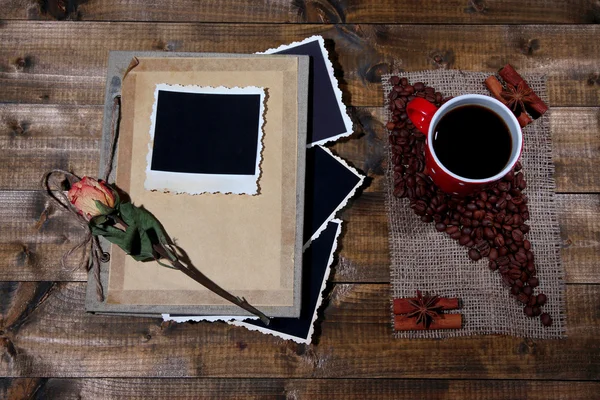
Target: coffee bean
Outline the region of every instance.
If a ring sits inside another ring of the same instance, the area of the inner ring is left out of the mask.
[[[488,266],[491,271],[494,271],[498,269],[498,266],[496,262],[491,260],[490,259]]]
[[[522,280],[521,279],[517,279],[514,284],[518,286],[520,288],[522,288],[524,285]]]
[[[498,259],[497,258],[499,257],[498,252],[499,251],[495,248],[491,248],[490,250],[489,259],[493,261]]]
[[[545,313],[542,313],[540,317],[541,321],[544,326],[551,326],[552,324],[552,319],[549,314]]]
[[[522,242],[524,238],[524,236],[523,232],[519,229],[516,229],[512,231],[512,238],[517,242]]]
[[[483,257],[487,257],[490,253],[491,249],[489,244],[487,240],[478,240],[480,241],[476,242],[476,247],[479,252]]]
[[[455,232],[450,235],[451,238],[457,240],[461,237],[461,233],[459,232]]]
[[[416,91],[423,91],[425,87],[425,84],[422,82],[416,82],[413,86]]]
[[[514,269],[510,269],[508,273],[511,279],[513,279],[513,281],[519,279],[521,276],[521,271],[516,268],[512,268]],[[525,288],[525,286],[523,289],[523,293]]]
[[[534,277],[533,277],[528,280],[528,285],[534,288],[538,286],[539,286],[539,282],[538,278]]]
[[[482,239],[483,239],[483,229],[484,228],[480,227],[475,230],[475,238],[479,240]]]
[[[517,300],[524,304],[527,304],[528,302],[528,296],[523,293],[521,293],[517,296]]]
[[[454,225],[455,226],[448,226],[446,229],[446,233],[451,234],[452,234],[459,231],[459,227]]]
[[[506,256],[500,256],[502,257],[498,257],[496,261],[498,265],[502,266],[504,265],[508,265],[510,262],[509,258]]]
[[[545,303],[546,305],[547,297],[545,294],[541,293],[537,295],[537,304],[541,306],[543,306]]]
[[[494,229],[488,228],[490,227],[485,227],[484,230],[484,237],[489,240],[493,240],[495,237],[496,236],[493,230]]]
[[[541,314],[541,310],[540,307],[536,306],[534,306],[533,309],[533,315],[535,316],[539,316]]]
[[[529,250],[530,251],[526,251],[527,260],[533,262],[534,260],[534,254]]]
[[[442,232],[446,230],[446,224],[445,224],[441,222],[435,225],[435,227],[438,232]]]
[[[470,249],[468,253],[469,256],[473,261],[477,261],[482,258],[481,257],[480,252],[475,249]]]
[[[502,192],[506,192],[511,189],[509,183],[505,182],[499,182],[497,186],[498,190],[499,190]]]
[[[532,317],[534,316],[533,312],[533,308],[529,306],[527,306],[524,308],[524,312],[528,317]]]
[[[465,246],[471,239],[469,235],[462,235],[459,239],[459,244]]]
[[[536,305],[537,304],[537,300],[536,296],[530,296],[528,303],[528,305],[532,307]]]
[[[407,78],[406,77],[402,77],[401,79],[400,77],[399,83],[403,86],[407,86],[408,84],[409,83]]]
[[[501,234],[497,234],[494,240],[494,242],[497,247],[501,247],[504,246],[505,242],[504,238]]]
[[[522,291],[528,296],[531,296],[532,292],[533,294],[533,289],[529,286],[525,286]]]
[[[395,197],[402,198],[406,196],[406,187],[404,186],[400,186],[402,187],[396,187],[394,190],[393,194]]]
[[[511,289],[511,293],[516,296],[517,295],[521,292],[521,291],[520,287],[519,287],[515,285],[513,285]]]

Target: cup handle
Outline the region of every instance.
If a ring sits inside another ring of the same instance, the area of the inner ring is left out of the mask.
[[[406,107],[406,111],[408,116],[412,122],[414,126],[427,136],[429,131],[429,127],[432,119],[434,115],[437,111],[437,109],[433,104],[426,100],[422,98],[417,97],[408,103]]]

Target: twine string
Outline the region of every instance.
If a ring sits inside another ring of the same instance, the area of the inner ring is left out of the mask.
[[[64,268],[68,259],[70,259],[77,250],[85,247],[83,263],[86,267],[87,271],[92,271],[96,282],[96,294],[99,302],[104,300],[103,289],[100,277],[100,262],[108,262],[108,253],[104,253],[100,245],[99,239],[92,234],[88,221],[84,218],[70,202],[61,184],[66,179],[71,186],[81,179],[71,172],[59,169],[54,169],[47,172],[44,176],[42,182],[42,186],[48,198],[60,208],[68,212],[73,218],[86,232],[82,240],[63,255],[61,259],[61,266]],[[120,96],[116,96],[113,101],[111,123],[111,133],[109,154],[103,166],[103,179],[107,182],[112,169],[120,116]],[[59,175],[62,179],[58,179]]]

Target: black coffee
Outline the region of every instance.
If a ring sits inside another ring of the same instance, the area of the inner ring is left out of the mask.
[[[508,163],[512,148],[512,139],[509,129],[500,116],[485,107],[474,105],[467,105],[453,109],[443,116],[435,128],[433,143],[433,149],[439,160],[446,168],[455,174],[465,178],[474,179],[484,179],[498,174]]]

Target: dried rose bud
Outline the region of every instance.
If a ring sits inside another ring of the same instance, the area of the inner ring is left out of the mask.
[[[83,216],[88,221],[97,216],[107,214],[97,206],[96,201],[108,208],[112,209],[115,205],[115,191],[102,180],[98,181],[92,178],[87,177],[83,177],[80,181],[76,182],[67,193],[67,196],[72,205],[76,208],[79,214]]]

